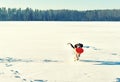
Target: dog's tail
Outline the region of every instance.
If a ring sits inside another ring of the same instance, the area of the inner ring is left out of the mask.
[[[70,43],[67,44],[70,45],[74,50],[75,47]]]

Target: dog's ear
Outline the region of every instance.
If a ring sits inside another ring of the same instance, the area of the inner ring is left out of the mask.
[[[83,44],[81,43],[79,43],[80,47],[83,47]]]

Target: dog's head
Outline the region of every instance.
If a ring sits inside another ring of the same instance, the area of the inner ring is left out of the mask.
[[[77,43],[79,44],[75,44],[75,48],[82,48],[83,46],[83,44],[81,43]]]

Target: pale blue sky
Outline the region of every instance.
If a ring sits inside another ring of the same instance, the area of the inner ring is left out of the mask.
[[[29,7],[35,9],[39,9],[43,10],[50,9],[68,9],[83,10],[87,10],[102,9],[120,9],[120,0],[0,0],[0,7],[19,8],[24,8]]]

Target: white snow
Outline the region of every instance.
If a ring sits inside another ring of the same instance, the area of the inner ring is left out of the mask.
[[[120,29],[120,23],[118,22],[0,22],[0,82],[120,82]],[[80,61],[75,62],[74,59],[74,54],[72,48],[68,45],[66,44],[70,42],[74,44],[80,42],[84,44],[84,50],[85,52],[81,55],[80,60]]]

